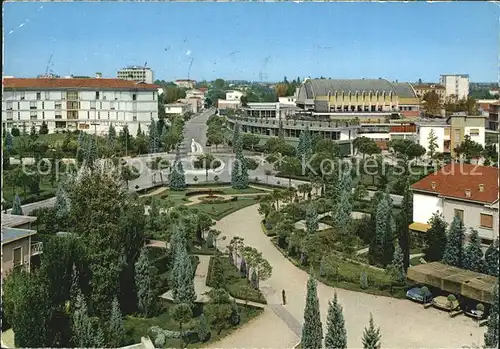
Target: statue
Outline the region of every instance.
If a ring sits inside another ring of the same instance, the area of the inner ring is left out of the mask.
[[[196,153],[197,151],[197,149],[194,139],[192,139],[191,144],[191,151],[192,153]]]

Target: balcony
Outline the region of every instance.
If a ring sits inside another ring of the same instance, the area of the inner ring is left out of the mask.
[[[391,126],[390,128],[390,132],[393,133],[415,133],[416,131],[416,125],[400,125],[396,126]]]
[[[41,242],[35,242],[31,244],[31,256],[33,256],[41,254],[43,251],[43,243]]]

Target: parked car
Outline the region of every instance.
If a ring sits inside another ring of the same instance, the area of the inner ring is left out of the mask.
[[[487,318],[488,316],[489,311],[489,307],[475,301],[466,301],[462,306],[464,310],[465,315],[466,315],[473,318],[477,320],[483,320]]]
[[[406,297],[414,301],[421,303],[427,303],[431,301],[433,297],[432,298],[432,294],[426,286],[421,287],[417,286],[408,290],[406,293]]]
[[[452,312],[450,311],[455,311],[460,309],[460,305],[458,300],[457,300],[455,295],[451,294],[447,296],[442,296],[434,297],[432,300],[432,305],[436,308],[447,311]]]

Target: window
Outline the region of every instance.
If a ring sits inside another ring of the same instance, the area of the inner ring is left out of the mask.
[[[460,209],[454,209],[454,216],[459,217],[462,223],[464,222],[464,211]]]
[[[153,100],[155,100],[155,92],[151,93],[153,94]]]
[[[78,119],[78,111],[74,110],[72,111],[68,111],[67,114],[67,119],[73,119],[71,120]]]
[[[42,112],[42,119],[45,119],[45,114],[46,113]]]
[[[56,112],[55,119],[62,119],[62,115],[61,114],[57,114]]]
[[[461,136],[460,138],[461,134],[460,129],[454,129],[454,141],[456,142],[460,142]]]
[[[32,111],[31,113],[30,111],[30,120],[37,120],[37,113],[36,111]]]
[[[34,109],[38,108],[36,106],[36,101],[30,101],[30,109]]]
[[[480,216],[480,226],[483,228],[493,229],[493,216],[488,214],[485,214],[481,213]]]
[[[13,118],[12,111],[8,111],[7,114],[7,119],[12,119]]]
[[[100,109],[102,109],[102,102],[100,102]]]
[[[90,104],[90,109],[96,109],[96,102],[95,101],[91,101]]]
[[[89,129],[89,124],[81,123],[79,125],[79,129]]]
[[[98,118],[99,120],[100,118],[100,112],[97,112]]]
[[[62,104],[60,103],[56,103],[55,106],[56,111],[57,110],[61,110],[61,108]]]
[[[44,109],[44,102],[42,102],[42,109]]]
[[[20,107],[20,102],[18,102],[17,104],[17,108],[19,111]]]
[[[62,121],[56,121],[55,124],[55,128],[66,128],[66,122]]]
[[[76,91],[68,91],[66,94],[66,99],[69,100],[78,100],[78,92]]]
[[[135,101],[137,100],[137,98],[136,94],[133,94],[132,96],[132,100]]]
[[[25,99],[25,91],[20,91],[20,99],[23,100]]]
[[[479,136],[479,129],[470,129],[470,136]]]
[[[36,98],[37,100],[41,100],[41,92],[37,92],[36,94]]]
[[[91,118],[90,117],[90,113],[91,112],[87,111],[87,119]]]
[[[99,91],[95,91],[97,92],[95,93],[96,99],[99,99]]]
[[[18,120],[20,120],[20,112],[17,113]]]
[[[45,91],[45,100],[49,100],[50,98],[50,92],[49,91]]]
[[[23,264],[23,260],[22,247],[18,247],[13,249],[13,262],[14,266],[18,266]]]

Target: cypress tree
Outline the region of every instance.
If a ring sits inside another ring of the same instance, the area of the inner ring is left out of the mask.
[[[56,195],[55,209],[56,217],[59,221],[63,221],[63,222],[67,219],[69,214],[70,208],[69,196],[61,185],[59,185]]]
[[[137,134],[136,132],[136,137],[138,137],[142,136],[141,124],[139,123],[138,122]]]
[[[442,215],[438,213],[434,213],[428,223],[430,225],[430,229],[426,232],[425,237],[427,247],[424,249],[425,259],[427,262],[440,261],[442,260],[444,251],[446,246],[447,239],[446,232],[447,228],[447,224]]]
[[[125,333],[124,324],[120,307],[119,302],[115,296],[112,302],[112,306],[109,323],[109,330],[108,334],[109,338],[109,344],[112,348],[116,348],[121,347]]]
[[[110,140],[114,140],[116,137],[116,130],[113,124],[111,122],[108,130],[108,139]]]
[[[145,317],[151,316],[150,315],[154,309],[155,298],[156,298],[152,289],[153,285],[152,286],[153,281],[151,278],[151,274],[150,272],[151,268],[147,252],[147,250],[144,246],[141,250],[139,257],[135,265],[135,283],[137,291],[138,307],[139,312]]]
[[[184,190],[186,186],[185,175],[180,155],[179,148],[177,148],[176,154],[175,161],[173,165],[170,169],[169,184],[171,190],[175,190],[177,191]]]
[[[236,161],[232,162],[231,179],[231,183],[233,188],[238,189],[244,189],[248,187],[249,183],[249,179],[246,161],[244,157],[242,152],[242,148],[241,139],[237,137],[236,144]]]
[[[12,208],[11,213],[13,215],[23,215],[23,209],[22,211],[21,201],[19,195],[16,194],[13,200]]]
[[[401,283],[405,281],[406,277],[406,274],[404,266],[404,259],[403,252],[398,243],[394,252],[393,260],[391,264],[386,271],[390,274],[392,280],[397,283]]]
[[[242,144],[238,144],[240,139],[240,126],[239,122],[236,122],[234,125],[233,133],[232,138],[232,142],[233,152],[236,153],[238,149],[238,147]]]
[[[327,327],[325,339],[325,347],[328,349],[347,349],[347,334],[342,310],[342,306],[338,302],[337,298],[337,294],[335,291],[333,301],[330,301],[328,310],[327,319]]]
[[[306,215],[305,220],[306,230],[308,234],[312,234],[316,232],[318,230],[319,226],[318,219],[318,215],[315,207],[313,203],[309,203],[306,208]]]
[[[461,221],[459,217],[455,216],[450,226],[447,236],[447,241],[443,255],[443,263],[451,265],[457,267],[461,268],[463,263],[463,245],[464,229]]]
[[[306,150],[305,147],[305,132],[302,130],[299,135],[299,141],[297,147],[297,153],[300,161],[301,160],[302,162],[302,159],[305,155]]]
[[[380,349],[381,347],[380,338],[381,340],[380,330],[379,328],[375,328],[372,315],[370,312],[370,317],[369,324],[368,328],[365,327],[363,334],[362,340],[363,348],[366,349]]]
[[[494,276],[499,277],[499,241],[498,236],[490,245],[486,251],[485,254],[484,273]]]
[[[413,221],[413,197],[412,192],[410,188],[411,183],[408,175],[405,180],[405,185],[403,194],[401,216],[401,223],[399,234],[399,246],[401,247],[403,254],[403,262],[405,271],[409,267],[410,261],[410,239],[409,226]]]
[[[157,153],[158,151],[159,140],[158,136],[158,132],[155,120],[152,117],[150,122],[149,129],[149,152],[152,153]]]
[[[481,242],[477,230],[471,228],[469,236],[469,241],[467,245],[464,250],[463,267],[466,269],[477,272],[481,272],[483,268],[483,253],[481,249]]]
[[[72,340],[75,346],[81,348],[89,347],[93,346],[94,341],[93,336],[93,331],[90,317],[88,315],[87,307],[86,302],[79,288],[76,296],[75,309],[72,315],[72,330],[73,336]]]
[[[306,303],[304,313],[304,325],[302,329],[301,343],[301,347],[305,349],[316,349],[322,347],[323,334],[317,290],[317,281],[310,275],[307,285]]]
[[[5,146],[8,152],[11,153],[13,148],[13,139],[11,133],[8,131],[7,130],[5,137]]]
[[[198,337],[202,342],[205,342],[210,339],[211,331],[210,332],[210,327],[206,318],[204,314],[200,314],[202,315],[199,317],[197,329]]]
[[[284,138],[284,131],[282,119],[280,117],[278,124],[278,138],[283,140]]]
[[[338,202],[335,206],[335,213],[333,217],[334,222],[335,226],[339,229],[346,227],[349,223],[351,219],[352,205],[352,179],[349,171],[350,170],[346,169],[341,173],[338,188]]]
[[[493,302],[488,320],[487,326],[487,330],[484,336],[484,343],[486,348],[498,348],[499,344],[499,328],[500,324],[499,317],[499,287],[498,280],[494,287],[493,296]]]
[[[173,299],[176,304],[184,303],[192,305],[196,299],[196,295],[193,281],[194,275],[190,259],[185,247],[181,244],[177,244],[174,253],[174,262],[172,270],[172,293]]]
[[[395,228],[392,213],[392,209],[389,195],[386,192],[380,200],[377,206],[375,217],[375,236],[372,240],[369,250],[370,256],[374,262],[377,262],[385,266],[391,262],[394,252],[393,236]]]

